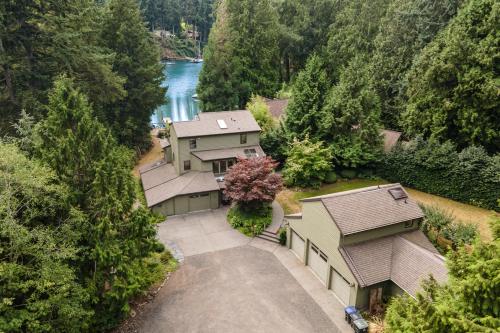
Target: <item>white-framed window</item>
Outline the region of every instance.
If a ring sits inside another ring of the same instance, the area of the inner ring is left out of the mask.
[[[242,133],[241,135],[240,133],[240,144],[246,144],[247,142],[247,135],[246,133]]]
[[[186,171],[191,170],[191,164],[190,162],[192,161],[188,160],[186,160],[183,162],[184,166],[184,170]]]
[[[189,139],[189,143],[190,149],[196,149],[197,147],[197,140],[195,139]]]

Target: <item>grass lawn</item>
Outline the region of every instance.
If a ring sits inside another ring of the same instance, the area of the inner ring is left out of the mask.
[[[498,213],[474,206],[461,203],[448,199],[419,191],[414,189],[406,188],[408,190],[410,197],[423,204],[436,206],[451,213],[456,219],[465,223],[472,223],[477,225],[482,239],[489,242],[492,238],[491,230],[488,223],[491,218],[495,215],[500,216]],[[363,179],[345,180],[341,179],[335,183],[322,186],[320,189],[294,189],[286,188],[277,195],[277,200],[284,209],[285,214],[297,213],[301,211],[300,199],[316,196],[334,193],[376,185],[387,184],[388,182],[384,180],[369,180]]]

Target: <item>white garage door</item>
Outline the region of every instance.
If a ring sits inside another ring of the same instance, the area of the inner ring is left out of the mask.
[[[299,259],[303,261],[304,253],[305,242],[304,241],[299,235],[292,230],[291,233],[291,248],[294,253],[299,257]]]
[[[328,266],[327,262],[329,258],[322,252],[312,243],[310,243],[308,259],[308,264],[323,282],[325,282],[327,277]]]
[[[330,287],[331,289],[341,301],[345,306],[349,305],[350,287],[348,282],[338,273],[334,270],[332,268],[332,272],[331,285]]]

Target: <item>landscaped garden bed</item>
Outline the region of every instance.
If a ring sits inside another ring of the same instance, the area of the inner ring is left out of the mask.
[[[240,206],[236,205],[231,208],[228,213],[228,220],[232,227],[238,230],[244,234],[248,236],[253,237],[260,234],[271,224],[272,220],[272,209],[271,205],[266,204],[261,208],[257,210],[243,210]]]

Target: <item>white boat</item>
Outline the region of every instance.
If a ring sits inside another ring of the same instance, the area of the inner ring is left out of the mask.
[[[194,58],[190,61],[193,63],[202,63],[203,61],[203,59],[201,58]]]
[[[198,94],[193,94],[192,97],[194,99],[198,99]]]

